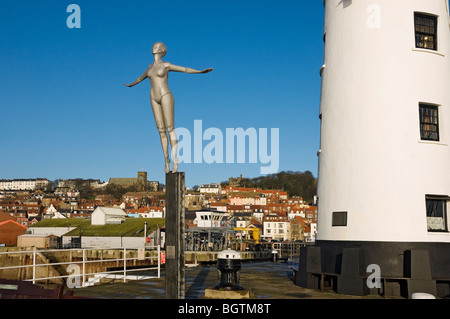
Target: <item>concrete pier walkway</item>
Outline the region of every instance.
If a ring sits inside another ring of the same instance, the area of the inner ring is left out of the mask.
[[[360,297],[344,295],[338,295],[332,291],[324,292],[317,290],[304,289],[295,285],[293,281],[293,276],[292,267],[297,267],[297,263],[284,262],[280,261],[276,262],[265,262],[243,263],[240,273],[240,284],[247,290],[251,290],[252,299],[370,299],[385,299],[380,296],[370,296]],[[164,271],[162,271],[161,278],[148,280],[110,283],[106,283],[101,285],[77,289],[74,292],[74,296],[111,299],[165,299],[165,284]],[[217,267],[213,266],[205,267],[186,268],[186,299],[203,299],[205,294],[205,289],[213,287],[219,280]]]

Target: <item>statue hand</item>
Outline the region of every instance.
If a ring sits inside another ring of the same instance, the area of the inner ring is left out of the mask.
[[[208,73],[214,70],[212,69],[214,68],[210,68],[206,69],[200,72],[203,73]]]
[[[128,84],[123,84],[128,87],[132,87],[132,85]]]

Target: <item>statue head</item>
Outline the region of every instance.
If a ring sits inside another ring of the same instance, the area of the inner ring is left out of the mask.
[[[152,49],[152,53],[155,54],[162,54],[164,57],[167,52],[167,49],[164,43],[160,42],[156,42],[153,46]]]

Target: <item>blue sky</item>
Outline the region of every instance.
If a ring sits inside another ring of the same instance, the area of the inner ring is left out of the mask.
[[[209,0],[174,1],[132,0],[10,1],[0,0],[0,68],[1,142],[0,179],[44,177],[53,180],[60,178],[92,178],[108,181],[110,177],[134,177],[141,168],[148,172],[151,180],[164,181],[162,150],[150,106],[148,80],[133,88],[127,88],[122,84],[130,83],[143,73],[152,60],[151,47],[155,41],[163,41],[169,49],[164,61],[199,69],[213,67],[215,71],[206,75],[170,73],[169,85],[175,97],[176,125],[193,131],[194,120],[202,120],[203,128],[217,127],[225,133],[226,128],[279,128],[280,136],[279,171],[310,171],[317,176],[317,153],[319,142],[319,121],[318,116],[320,93],[319,69],[323,62],[323,1]],[[186,185],[224,181],[233,176],[257,177],[263,164],[201,164],[180,164],[180,171],[186,171]],[[68,29],[66,7],[73,2],[81,7],[81,29]]]

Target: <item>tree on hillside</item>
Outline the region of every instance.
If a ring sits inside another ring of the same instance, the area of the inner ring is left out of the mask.
[[[310,171],[300,172],[284,171],[280,173],[257,177],[251,179],[243,178],[240,184],[240,186],[244,187],[279,190],[286,191],[289,196],[300,196],[307,202],[312,202],[317,190],[317,180]],[[222,183],[226,185],[226,182]]]

